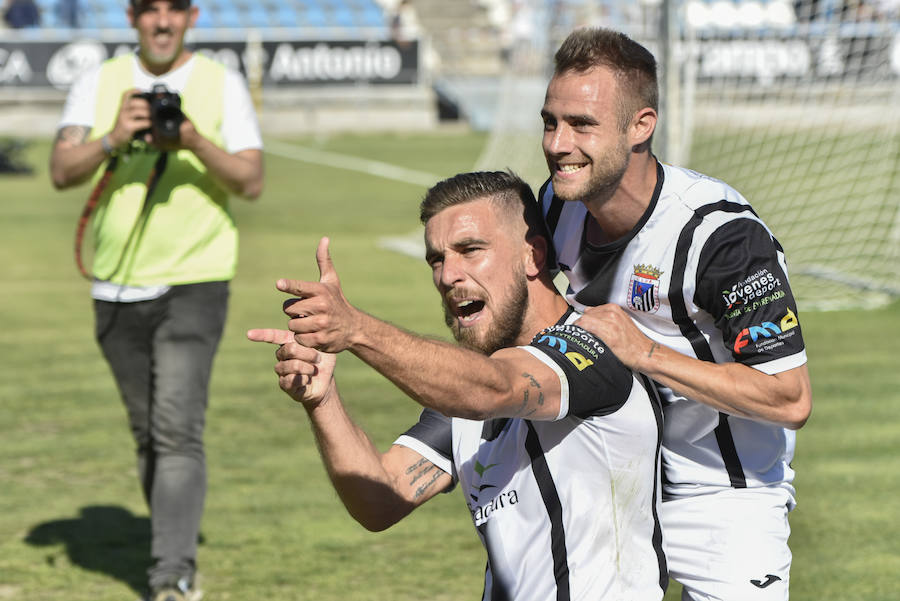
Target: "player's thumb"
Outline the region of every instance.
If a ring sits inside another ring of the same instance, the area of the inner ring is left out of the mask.
[[[330,283],[339,284],[339,279],[332,260],[329,249],[330,241],[328,237],[322,237],[319,242],[316,253],[316,258],[320,274],[319,283]]]

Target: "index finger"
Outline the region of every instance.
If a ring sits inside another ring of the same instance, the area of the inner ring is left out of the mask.
[[[288,330],[274,329],[252,329],[247,331],[247,338],[252,341],[261,342],[266,342],[281,345],[293,342],[294,338],[294,333]]]

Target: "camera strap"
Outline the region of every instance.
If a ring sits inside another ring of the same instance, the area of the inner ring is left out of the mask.
[[[102,194],[106,188],[118,163],[118,156],[113,156],[109,160],[102,176],[98,181],[83,208],[77,223],[74,248],[74,253],[76,264],[82,276],[90,282],[94,279],[84,265],[82,257],[83,238],[90,219]],[[141,213],[136,220],[123,247],[122,252],[114,270],[106,279],[112,277],[121,267],[125,254],[138,227],[145,219],[145,210],[147,206],[147,200],[155,188],[166,166],[168,158],[168,152],[161,152],[149,174],[146,186],[146,190],[141,208]]]

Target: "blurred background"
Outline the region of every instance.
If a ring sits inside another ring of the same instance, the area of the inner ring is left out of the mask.
[[[900,103],[900,0],[262,0],[197,0],[200,18],[188,41],[196,49],[243,71],[255,96],[264,136],[333,135],[342,132],[425,131],[459,128],[486,133],[484,148],[473,159],[473,168],[513,168],[538,187],[546,173],[539,147],[539,112],[557,44],[576,26],[597,25],[623,30],[649,47],[659,59],[662,91],[661,121],[653,146],[661,160],[687,166],[730,182],[750,200],[789,249],[804,307],[880,306],[898,296],[900,221],[898,214]],[[16,169],[16,149],[31,135],[52,135],[68,85],[84,69],[112,55],[130,51],[135,40],[126,20],[124,0],[4,0],[4,29],[0,31],[0,132],[5,169]]]

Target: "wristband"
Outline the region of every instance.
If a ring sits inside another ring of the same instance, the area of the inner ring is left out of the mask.
[[[110,144],[109,139],[109,135],[105,134],[101,139],[101,143],[104,153],[108,156],[114,156],[116,149]]]

